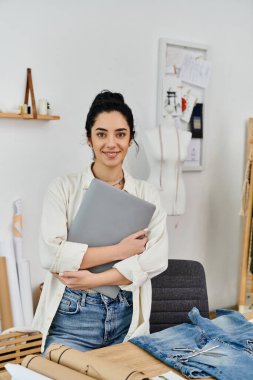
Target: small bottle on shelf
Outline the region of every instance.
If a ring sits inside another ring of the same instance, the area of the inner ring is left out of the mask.
[[[47,115],[47,103],[46,99],[39,99],[38,104],[38,114],[43,115]]]
[[[47,101],[47,115],[51,116],[52,115],[52,111],[50,105],[49,101],[48,103]]]

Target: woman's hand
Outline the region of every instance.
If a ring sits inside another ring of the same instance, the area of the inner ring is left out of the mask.
[[[109,285],[127,285],[132,282],[125,277],[115,268],[112,268],[104,272],[98,273],[92,273],[88,270],[70,271],[58,274],[56,273],[52,273],[59,281],[69,288],[76,290],[85,290],[89,288],[92,288],[100,286]]]
[[[56,274],[57,273],[52,273],[56,278],[69,288],[76,290],[85,290],[88,288],[92,288],[93,286],[93,280],[94,274],[87,270],[81,270],[77,271],[70,271],[62,273]]]
[[[130,235],[122,240],[118,244],[119,251],[120,255],[120,257],[122,260],[135,255],[140,254],[145,251],[147,240],[148,242],[147,234],[147,230],[142,230]]]

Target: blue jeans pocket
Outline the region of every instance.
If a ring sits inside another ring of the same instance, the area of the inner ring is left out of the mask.
[[[62,314],[77,314],[79,311],[79,301],[75,299],[71,298],[64,294],[58,308],[58,312]]]

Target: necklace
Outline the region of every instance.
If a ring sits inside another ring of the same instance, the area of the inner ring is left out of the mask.
[[[124,179],[124,172],[122,176],[122,177],[115,182],[111,183],[109,182],[111,181],[107,181],[105,180],[103,181],[114,187],[118,185],[121,185],[123,183]],[[94,163],[92,163],[91,168],[91,169],[93,173],[92,167],[93,169]],[[99,179],[98,176],[97,178],[93,172],[94,177]]]
[[[124,174],[120,179],[113,183],[108,182],[110,181],[104,181],[110,185],[115,187],[116,186],[122,184],[122,183],[124,179]]]

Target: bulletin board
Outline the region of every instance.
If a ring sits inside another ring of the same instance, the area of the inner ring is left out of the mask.
[[[161,124],[163,119],[168,111],[173,116],[182,129],[190,131],[193,133],[186,160],[183,167],[183,171],[199,171],[203,170],[204,164],[204,144],[206,123],[205,122],[206,106],[207,102],[206,95],[206,91],[210,76],[211,68],[208,58],[208,46],[203,45],[177,41],[161,38],[159,41],[158,74],[157,114],[157,125]]]

